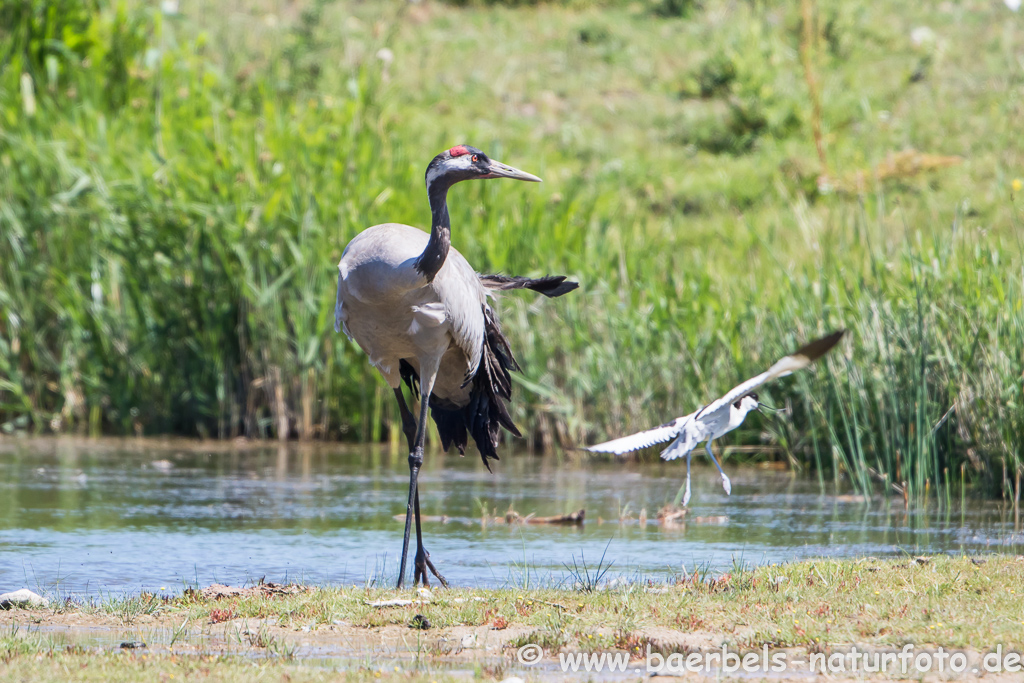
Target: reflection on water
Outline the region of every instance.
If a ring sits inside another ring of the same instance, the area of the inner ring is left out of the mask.
[[[87,593],[148,589],[178,590],[186,583],[236,583],[259,578],[352,584],[379,578],[393,582],[400,548],[408,479],[406,457],[383,448],[354,448],[335,445],[233,448],[226,444],[0,439],[0,589],[24,587]],[[826,555],[851,556],[935,552],[1014,552],[1024,541],[1010,514],[993,503],[969,501],[966,510],[929,507],[905,511],[900,500],[864,503],[820,489],[815,481],[772,470],[732,467],[733,494],[725,497],[714,469],[696,466],[690,515],[716,524],[656,525],[655,512],[676,495],[684,470],[680,463],[580,462],[568,457],[515,455],[508,452],[489,474],[476,456],[428,454],[420,479],[423,514],[448,520],[424,523],[427,546],[440,569],[454,585],[520,584],[527,566],[534,581],[562,580],[566,565],[582,555],[593,565],[605,551],[621,574],[664,577],[697,563],[725,570],[736,560],[757,564]],[[583,527],[481,525],[482,508],[501,516],[511,506],[521,514],[555,515],[586,508],[586,523]],[[642,528],[636,519],[643,508],[650,519]]]

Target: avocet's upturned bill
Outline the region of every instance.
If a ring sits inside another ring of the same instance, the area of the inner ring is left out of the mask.
[[[748,413],[761,405],[754,390],[774,379],[788,375],[811,364],[835,346],[846,331],[839,330],[806,345],[778,361],[765,372],[738,385],[721,398],[692,413],[655,428],[593,446],[586,450],[619,455],[673,440],[661,455],[664,460],[673,460],[683,456],[687,458],[686,484],[683,505],[687,505],[690,498],[690,464],[692,451],[703,440],[707,454],[720,473],[726,494],[731,494],[731,484],[711,450],[711,442],[741,425]]]

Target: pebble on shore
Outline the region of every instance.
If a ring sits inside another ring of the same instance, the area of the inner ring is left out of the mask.
[[[16,607],[21,608],[47,607],[49,604],[49,600],[27,589],[21,589],[16,591],[0,594],[0,609],[8,610]]]

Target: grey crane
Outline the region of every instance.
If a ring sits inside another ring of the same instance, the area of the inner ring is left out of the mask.
[[[447,583],[431,561],[422,541],[418,487],[429,407],[445,451],[453,445],[463,454],[471,435],[488,470],[490,458],[496,460],[501,427],[520,437],[504,402],[511,398],[511,371],[519,369],[488,298],[497,290],[530,289],[554,298],[579,286],[559,275],[535,279],[501,275],[480,275],[451,244],[447,194],[453,184],[470,179],[508,178],[539,183],[540,178],[491,159],[479,149],[462,144],[438,154],[427,167],[425,181],[432,216],[431,233],[397,223],[378,224],[361,232],[347,245],[339,263],[335,330],[342,330],[360,346],[394,392],[409,445],[410,482],[398,587],[403,587],[410,540],[410,524],[415,517],[417,548],[414,564],[414,582],[428,584],[428,569],[445,587]],[[418,421],[409,409],[401,385],[404,380],[414,397],[418,386],[421,402]]]

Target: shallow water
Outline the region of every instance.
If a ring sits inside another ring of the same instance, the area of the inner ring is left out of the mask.
[[[79,594],[181,590],[186,584],[237,583],[258,579],[346,584],[394,580],[400,548],[408,480],[406,457],[383,448],[354,448],[335,445],[262,447],[176,442],[0,439],[0,591],[21,587]],[[696,459],[689,523],[673,527],[658,525],[655,512],[675,496],[685,471],[681,463],[591,461],[508,453],[489,474],[476,456],[428,454],[420,480],[423,515],[448,518],[423,523],[426,545],[439,568],[452,583],[465,586],[522,585],[527,571],[533,583],[566,581],[573,561],[596,565],[603,554],[615,564],[606,578],[666,577],[698,564],[725,571],[736,561],[756,564],[819,556],[852,556],[942,552],[1019,552],[1024,540],[1011,515],[993,502],[969,500],[966,509],[941,509],[935,504],[906,511],[899,499],[861,501],[785,471],[727,467],[734,486],[728,498],[714,469]],[[510,506],[523,515],[549,516],[586,509],[584,526],[481,524],[482,506],[501,517]],[[636,518],[644,507],[650,519],[642,528]]]

